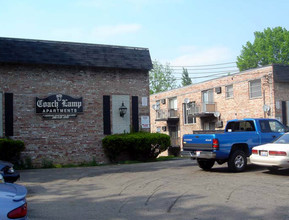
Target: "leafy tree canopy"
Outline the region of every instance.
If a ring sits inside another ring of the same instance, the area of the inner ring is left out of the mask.
[[[150,86],[150,94],[152,94],[165,91],[176,88],[176,79],[173,75],[173,71],[170,67],[169,64],[166,64],[165,66],[161,64],[157,61],[153,61],[153,68],[150,72],[149,74]]]
[[[189,76],[188,72],[186,68],[183,68],[182,77],[182,86],[185,86],[193,84],[192,83],[192,81],[190,77]]]
[[[260,67],[266,65],[275,63],[278,64],[289,64],[289,32],[284,28],[280,27],[276,27],[272,29],[270,28],[264,29],[264,32],[254,32],[255,38],[253,45],[249,40],[242,48],[241,55],[237,57],[237,65],[240,71],[252,68]]]

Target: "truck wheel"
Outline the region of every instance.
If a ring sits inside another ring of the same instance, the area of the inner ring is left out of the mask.
[[[197,160],[198,164],[201,169],[202,167],[202,169],[207,171],[211,169],[213,166],[215,162],[214,160],[198,159]]]
[[[246,155],[243,151],[239,150],[235,150],[237,151],[233,152],[229,159],[228,164],[229,169],[234,172],[241,172],[245,170],[247,163],[247,159]]]

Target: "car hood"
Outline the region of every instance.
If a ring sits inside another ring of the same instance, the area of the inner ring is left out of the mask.
[[[7,183],[0,183],[0,198],[9,198],[13,200],[14,201],[18,201],[22,200],[26,197],[27,193],[27,189],[23,186],[17,184]]]

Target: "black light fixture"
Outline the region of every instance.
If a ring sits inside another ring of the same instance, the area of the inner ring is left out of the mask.
[[[119,107],[120,117],[124,117],[124,115],[125,115],[127,111],[127,107],[125,106],[123,102],[122,103],[122,104],[120,108]]]

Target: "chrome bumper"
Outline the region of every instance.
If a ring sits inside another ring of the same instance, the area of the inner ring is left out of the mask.
[[[193,159],[201,158],[204,159],[215,159],[216,157],[216,153],[208,151],[181,151],[181,156],[184,157],[185,157]]]

